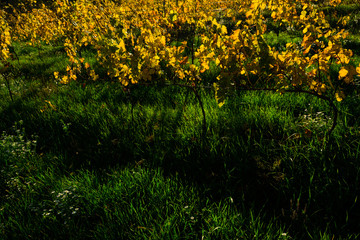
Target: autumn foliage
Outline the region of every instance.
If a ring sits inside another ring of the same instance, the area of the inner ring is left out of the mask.
[[[215,83],[216,95],[219,105],[223,104],[228,92],[236,88],[250,88],[258,84],[275,88],[279,91],[291,89],[302,89],[320,95],[334,96],[340,102],[345,96],[342,88],[343,84],[351,85],[360,72],[360,66],[355,66],[351,59],[353,55],[352,51],[342,48],[342,42],[347,36],[347,32],[341,27],[346,24],[347,18],[340,19],[336,28],[331,27],[319,7],[320,2],[307,0],[294,1],[286,0],[240,0],[218,1],[173,0],[169,1],[147,0],[138,1],[82,0],[73,1],[57,0],[50,6],[35,4],[37,1],[30,0],[21,8],[14,9],[12,15],[2,11],[0,17],[0,58],[4,67],[11,56],[9,48],[13,41],[22,41],[34,46],[43,44],[64,45],[69,61],[65,74],[54,73],[55,78],[65,84],[80,78],[98,80],[98,74],[81,54],[84,48],[90,48],[96,51],[97,62],[105,69],[110,79],[115,79],[123,85],[164,82],[194,86],[201,84],[203,74],[218,69],[219,74]],[[269,46],[264,37],[270,23],[276,24],[282,28],[300,32],[302,39],[302,43],[289,43],[281,50]],[[339,5],[341,0],[321,1],[321,5]],[[333,66],[337,66],[339,70],[335,79],[330,71]]]

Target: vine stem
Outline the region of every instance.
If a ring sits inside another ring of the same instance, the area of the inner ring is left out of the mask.
[[[328,102],[329,106],[332,108],[333,112],[333,123],[331,127],[328,132],[329,137],[330,136],[337,125],[338,113],[339,112],[336,106],[332,100],[328,97],[323,95],[319,95],[318,93],[310,91],[299,89],[291,89],[287,90],[283,90],[284,92],[293,93],[303,93],[311,95]],[[176,86],[188,88],[194,93],[198,101],[202,111],[203,117],[203,137],[207,136],[206,135],[207,130],[206,115],[203,103],[197,89],[202,88],[206,88],[211,89],[214,87],[206,86],[195,86],[184,84],[173,83],[169,84],[170,83],[164,83],[165,86]],[[250,88],[248,89],[239,89],[237,90],[244,91],[277,91],[280,89],[268,88]],[[143,83],[139,85],[144,85],[149,86],[154,84]]]
[[[162,84],[165,86],[174,86],[183,87],[187,88],[193,92],[201,108],[202,113],[203,117],[203,122],[202,137],[205,138],[207,131],[207,126],[206,115],[203,102],[200,95],[197,90],[197,89],[202,88],[207,88],[211,89],[213,87],[208,87],[202,86],[204,87],[193,85],[180,84],[174,83],[169,84],[167,83]],[[155,86],[155,84],[144,83],[140,83],[139,85],[150,86],[152,85]]]
[[[191,88],[195,95],[198,100],[200,106],[202,111],[203,117],[203,137],[205,138],[207,130],[206,116],[203,103],[199,94],[196,87],[191,87]]]
[[[14,100],[13,101],[13,96],[10,86],[10,82],[6,76],[5,74],[1,74],[5,80],[7,88],[8,88],[8,90],[12,103]]]

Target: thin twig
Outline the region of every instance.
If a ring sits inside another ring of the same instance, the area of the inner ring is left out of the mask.
[[[192,87],[191,89],[192,89],[196,97],[197,98],[201,108],[203,116],[203,137],[205,138],[207,130],[206,117],[206,116],[203,103],[199,94],[198,93],[196,88]]]
[[[10,87],[10,83],[7,77],[6,78],[6,74],[1,73],[3,74],[1,74],[5,80],[7,88],[8,88],[8,90],[12,103],[14,101],[13,98],[12,92]]]

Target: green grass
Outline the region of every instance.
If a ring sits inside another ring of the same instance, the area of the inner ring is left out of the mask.
[[[180,238],[191,239],[202,237],[206,239],[219,238],[225,239],[237,236],[247,238],[261,239],[265,237],[271,239],[286,239],[284,226],[274,225],[274,219],[264,220],[265,214],[238,204],[230,197],[221,201],[213,202],[206,198],[202,197],[203,188],[193,183],[185,181],[176,176],[166,177],[160,169],[148,169],[137,166],[116,167],[95,171],[83,170],[69,173],[61,170],[61,160],[57,157],[35,157],[31,153],[13,152],[11,156],[7,156],[9,166],[1,167],[8,181],[4,182],[1,186],[7,193],[1,198],[5,201],[1,206],[1,232],[5,239],[21,239],[25,237],[40,239],[81,239],[85,238],[104,239],[115,239],[119,238],[134,239],[176,239]],[[17,141],[19,149],[23,141],[6,137],[2,143],[2,147],[9,147],[6,145]]]
[[[72,83],[64,86],[55,81],[53,71],[65,71],[67,63],[63,48],[43,46],[39,49],[16,43],[15,48],[19,58],[14,64],[16,68],[10,77],[13,102],[2,78],[0,82],[0,156],[0,239],[254,239],[357,239],[359,235],[360,154],[359,98],[357,85],[344,101],[335,104],[339,110],[339,121],[331,136],[326,135],[332,123],[333,115],[328,104],[320,99],[305,94],[291,93],[280,94],[262,91],[240,91],[230,95],[222,109],[217,106],[212,89],[199,90],[206,114],[206,137],[203,136],[203,117],[199,104],[192,91],[176,86],[135,86],[126,91],[117,83],[107,81]],[[296,35],[279,31],[279,34],[269,33],[264,38],[280,50],[287,42],[298,42]],[[85,49],[83,55],[92,65],[98,68],[91,49]],[[204,77],[208,83],[215,79],[217,69],[213,68],[214,73]],[[351,39],[351,48],[356,49],[356,34]]]
[[[202,93],[207,116],[207,139],[201,139],[202,123],[201,111],[195,98],[187,90],[176,87],[153,88],[135,87],[129,97],[118,84],[106,83],[87,84],[85,88],[76,83],[64,86],[60,86],[50,95],[43,94],[43,88],[23,99],[18,93],[14,102],[3,102],[1,106],[1,129],[5,130],[1,146],[2,176],[1,231],[10,239],[31,236],[35,238],[135,238],[207,238],[226,239],[236,237],[263,239],[309,238],[356,237],[358,226],[357,184],[359,164],[358,160],[359,134],[356,111],[351,110],[358,105],[358,98],[348,98],[340,105],[341,119],[330,140],[323,136],[331,123],[329,108],[322,100],[299,94],[280,94],[261,92],[243,92],[232,98],[219,110],[211,94]],[[23,124],[11,129],[13,123],[20,120]],[[50,108],[45,99],[50,101],[57,109]],[[37,140],[36,145],[27,142],[31,139]],[[305,134],[308,129],[312,135]],[[7,94],[3,88],[3,97]]]

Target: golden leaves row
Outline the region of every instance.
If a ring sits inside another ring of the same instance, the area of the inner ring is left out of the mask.
[[[13,20],[15,40],[26,40],[31,44],[54,43],[63,45],[69,58],[69,65],[65,76],[54,75],[64,83],[78,79],[78,75],[86,75],[91,79],[95,80],[99,77],[81,55],[81,50],[88,45],[96,50],[99,63],[107,70],[109,77],[117,79],[124,85],[157,79],[186,83],[200,82],[202,73],[212,70],[210,66],[214,65],[221,70],[218,79],[218,88],[228,88],[235,84],[250,85],[249,76],[254,76],[263,81],[271,82],[281,89],[302,87],[323,95],[329,89],[336,94],[338,100],[342,100],[343,93],[331,77],[329,70],[333,63],[341,66],[337,79],[349,84],[360,72],[360,67],[353,66],[351,62],[352,52],[341,47],[341,40],[346,37],[346,32],[340,29],[331,29],[323,13],[318,10],[316,1],[269,0],[195,1],[124,0],[120,4],[107,0],[79,0],[71,3],[65,0],[57,0],[51,9],[44,5],[26,12],[17,12]],[[270,20],[291,29],[301,29],[303,40],[301,45],[287,44],[284,50],[279,51],[269,47],[264,38]],[[2,31],[1,46],[8,44],[6,29]],[[321,1],[331,5],[340,4],[339,0]],[[265,17],[269,12],[271,17]]]

